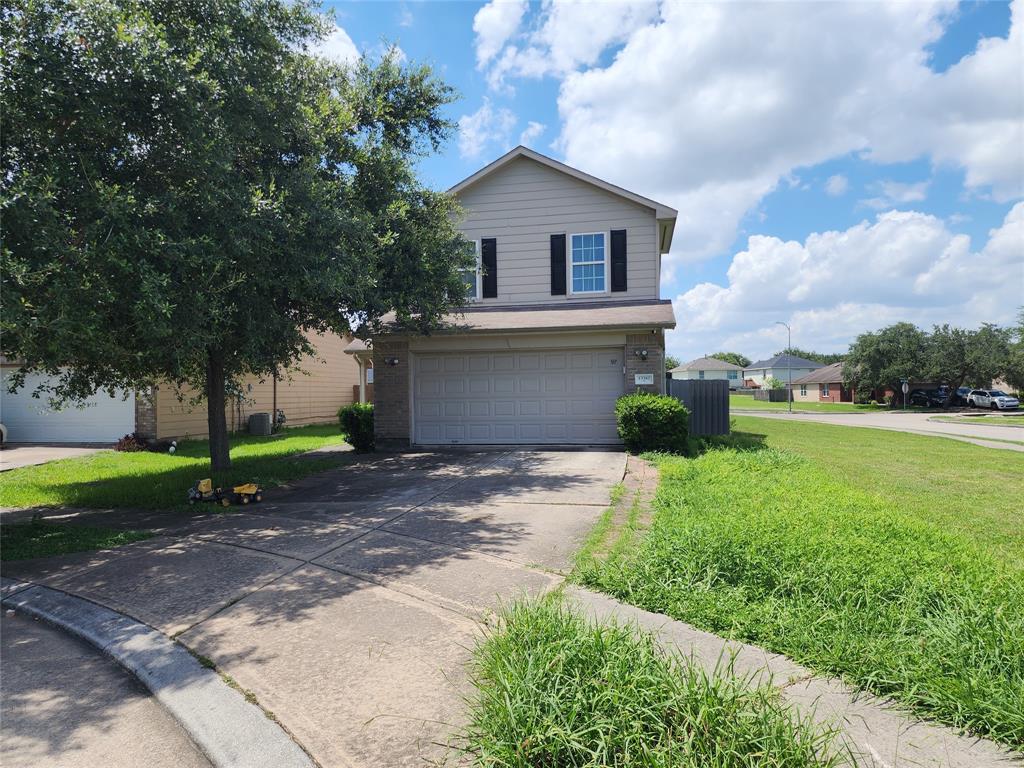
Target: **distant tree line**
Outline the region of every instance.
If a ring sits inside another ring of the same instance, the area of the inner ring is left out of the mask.
[[[953,391],[962,386],[986,387],[996,380],[1003,379],[1011,389],[1024,390],[1024,307],[1014,326],[1003,328],[987,322],[976,329],[965,329],[948,325],[934,326],[930,332],[906,322],[894,324],[877,331],[860,334],[844,357],[844,383],[862,392],[880,390],[900,391],[903,382],[927,382],[946,385]]]
[[[776,353],[776,356],[785,354],[813,361],[818,362],[824,365],[828,365],[845,360],[846,353],[822,353],[806,350],[796,347],[788,347]]]

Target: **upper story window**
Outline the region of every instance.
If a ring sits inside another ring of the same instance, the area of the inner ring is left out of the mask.
[[[606,292],[607,253],[605,233],[571,234],[571,290],[572,294],[601,293]]]
[[[466,299],[469,301],[475,301],[479,299],[481,295],[481,257],[480,240],[473,241],[475,252],[475,267],[459,271],[466,288]]]

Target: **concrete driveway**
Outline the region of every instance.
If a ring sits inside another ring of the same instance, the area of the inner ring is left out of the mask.
[[[105,449],[111,449],[111,445],[67,445],[24,443],[6,443],[0,449],[0,472],[22,467],[42,464],[61,459],[81,457]]]
[[[936,414],[891,412],[873,413],[849,413],[821,414],[773,412],[748,410],[737,410],[733,413],[750,416],[821,423],[844,426],[863,427],[906,432],[950,438],[988,447],[1005,450],[1024,451],[1024,430],[978,422],[973,424],[966,417],[962,423],[939,422],[929,420]]]
[[[619,452],[516,450],[357,456],[344,468],[306,479],[287,492],[238,514],[204,516],[164,527],[160,537],[107,552],[5,564],[4,575],[56,587],[130,615],[177,638],[253,694],[323,766],[419,765],[447,754],[449,735],[462,724],[463,698],[468,691],[465,668],[483,619],[500,603],[556,587],[574,552],[610,501],[611,488],[624,477],[625,455]],[[87,517],[117,524],[110,514]]]

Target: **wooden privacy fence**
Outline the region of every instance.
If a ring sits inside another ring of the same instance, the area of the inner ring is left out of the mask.
[[[771,402],[787,402],[788,396],[788,389],[760,389],[754,391],[753,395],[755,400]]]
[[[690,434],[696,436],[725,435],[729,433],[729,395],[728,380],[673,380],[668,381],[670,395],[682,401],[690,412]]]

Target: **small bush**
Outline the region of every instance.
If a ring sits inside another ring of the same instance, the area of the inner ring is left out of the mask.
[[[623,395],[616,403],[616,416],[618,433],[629,451],[636,453],[651,451],[682,453],[686,451],[688,443],[689,412],[681,402],[670,396],[641,393]]]
[[[118,440],[114,447],[116,451],[125,452],[137,452],[146,450],[146,442],[136,434],[127,434]]]
[[[338,410],[338,416],[342,432],[344,433],[348,442],[358,451],[370,451],[374,449],[374,413],[372,404],[353,403]]]

